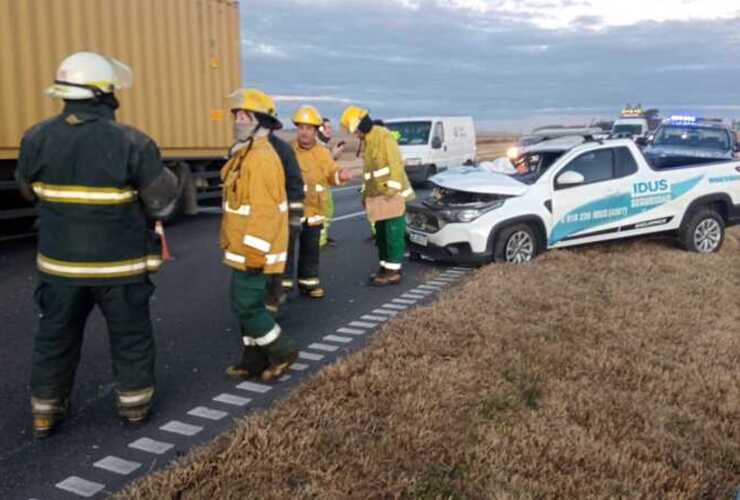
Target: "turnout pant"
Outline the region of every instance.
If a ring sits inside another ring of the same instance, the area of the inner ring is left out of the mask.
[[[376,240],[376,244],[378,251],[380,266],[387,270],[396,271],[400,270],[403,262],[405,251],[405,229],[406,227],[405,216],[375,222]]]
[[[62,400],[68,397],[72,390],[76,371],[80,358],[86,321],[95,304],[100,308],[107,323],[114,378],[118,394],[126,393],[127,397],[137,399],[138,404],[147,403],[153,392],[154,380],[155,346],[149,306],[150,298],[156,287],[148,280],[144,283],[110,286],[71,286],[42,282],[36,289],[35,298],[40,311],[40,324],[34,342],[31,376],[31,389],[33,397],[42,400]]]
[[[257,373],[264,371],[271,362],[284,360],[295,352],[294,344],[282,331],[280,327],[266,309],[265,304],[266,288],[271,276],[264,274],[259,270],[242,271],[234,270],[232,275],[231,290],[231,308],[240,323],[241,336],[244,347],[244,358],[250,369]]]
[[[320,245],[319,243],[321,234],[322,226],[310,226],[305,222],[303,228],[297,242],[297,249],[293,247],[293,254],[297,253],[297,255],[291,255],[290,250],[284,276],[284,282],[293,281],[295,276],[296,259],[297,261],[297,267],[298,283],[301,288],[308,289],[315,288],[320,285],[319,275]]]
[[[335,212],[335,208],[333,196],[330,189],[327,194],[328,194],[325,217],[326,217],[325,221],[321,230],[320,243],[321,247],[325,246],[328,242],[329,234],[329,229]]]

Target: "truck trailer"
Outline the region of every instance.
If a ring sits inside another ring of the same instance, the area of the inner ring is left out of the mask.
[[[179,178],[179,200],[177,213],[195,213],[199,203],[212,203],[220,197],[219,171],[231,141],[231,128],[225,96],[241,85],[239,3],[231,0],[0,0],[0,107],[3,111],[0,121],[0,233],[33,224],[35,210],[19,196],[14,175],[22,135],[31,125],[61,112],[63,102],[44,96],[44,90],[52,84],[58,65],[69,54],[80,51],[91,51],[114,57],[131,66],[134,72],[133,87],[118,94],[121,105],[116,119],[141,130],[154,138],[161,150],[164,162]]]

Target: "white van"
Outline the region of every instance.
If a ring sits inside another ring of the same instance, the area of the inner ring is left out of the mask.
[[[417,117],[384,120],[385,125],[391,132],[395,132],[406,167],[407,174],[412,183],[420,183],[426,181],[430,176],[450,168],[473,164],[476,156],[476,138],[474,125],[472,117]]]

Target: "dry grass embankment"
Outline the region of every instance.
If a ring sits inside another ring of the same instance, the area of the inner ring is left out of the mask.
[[[270,411],[238,421],[234,430],[182,460],[177,467],[143,479],[121,494],[131,498],[367,499],[394,498],[454,499],[631,498],[731,498],[740,483],[740,231],[732,230],[721,254],[709,257],[686,253],[661,240],[604,245],[580,250],[551,252],[526,267],[498,265],[482,268],[462,286],[446,292],[432,306],[415,309],[387,325],[368,348],[320,372]]]

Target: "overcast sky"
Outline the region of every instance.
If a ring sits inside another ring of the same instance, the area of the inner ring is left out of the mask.
[[[241,0],[243,84],[259,87],[278,97],[280,114],[288,117],[297,105],[310,100],[325,114],[335,118],[349,101],[369,107],[374,116],[385,118],[414,115],[445,114],[473,115],[482,128],[519,130],[547,122],[579,122],[594,117],[614,117],[626,102],[636,102],[668,112],[695,113],[708,116],[740,117],[740,0]]]

